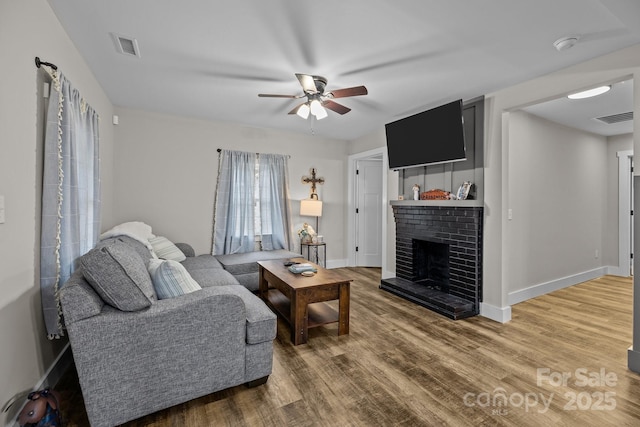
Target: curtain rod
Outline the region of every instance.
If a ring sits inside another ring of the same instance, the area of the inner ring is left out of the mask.
[[[221,153],[222,149],[218,148],[217,151],[219,153]],[[260,155],[262,153],[255,153],[256,155]],[[286,156],[289,158],[292,156],[288,155]]]
[[[42,64],[43,65],[51,67],[53,70],[57,70],[57,66],[49,62],[47,62],[41,61],[39,57],[35,57],[35,63],[37,68],[40,68]]]

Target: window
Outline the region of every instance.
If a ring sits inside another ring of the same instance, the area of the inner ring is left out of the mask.
[[[221,150],[220,155],[218,179],[214,212],[214,231],[212,253],[217,254],[248,252],[257,250],[290,249],[291,236],[287,156],[271,154],[258,154],[227,150]]]

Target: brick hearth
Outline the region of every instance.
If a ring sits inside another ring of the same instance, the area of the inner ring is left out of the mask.
[[[482,300],[482,228],[483,207],[477,206],[392,205],[396,223],[396,278],[381,280],[381,288],[426,307],[450,318],[459,319],[479,314],[479,305]],[[420,276],[425,272],[423,255],[416,261],[416,256],[425,241],[438,244],[448,245],[449,265],[447,271],[437,276],[436,284],[433,280]]]

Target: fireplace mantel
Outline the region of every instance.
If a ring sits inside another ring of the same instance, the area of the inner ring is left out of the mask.
[[[483,202],[478,200],[411,200],[393,200],[389,202],[391,206],[432,206],[455,207],[483,207]]]

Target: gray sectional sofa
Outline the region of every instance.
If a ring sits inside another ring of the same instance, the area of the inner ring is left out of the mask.
[[[273,344],[276,334],[276,317],[263,302],[251,291],[257,289],[257,259],[288,258],[299,255],[286,251],[220,257],[220,261],[213,255],[195,255],[189,245],[177,244],[187,258],[180,263],[201,288],[175,297],[158,299],[148,269],[154,254],[141,242],[126,236],[117,236],[102,241],[79,260],[79,267],[59,291],[61,308],[75,363],[89,420],[93,427],[113,426],[207,394],[241,384],[252,386],[265,383],[272,370]]]

